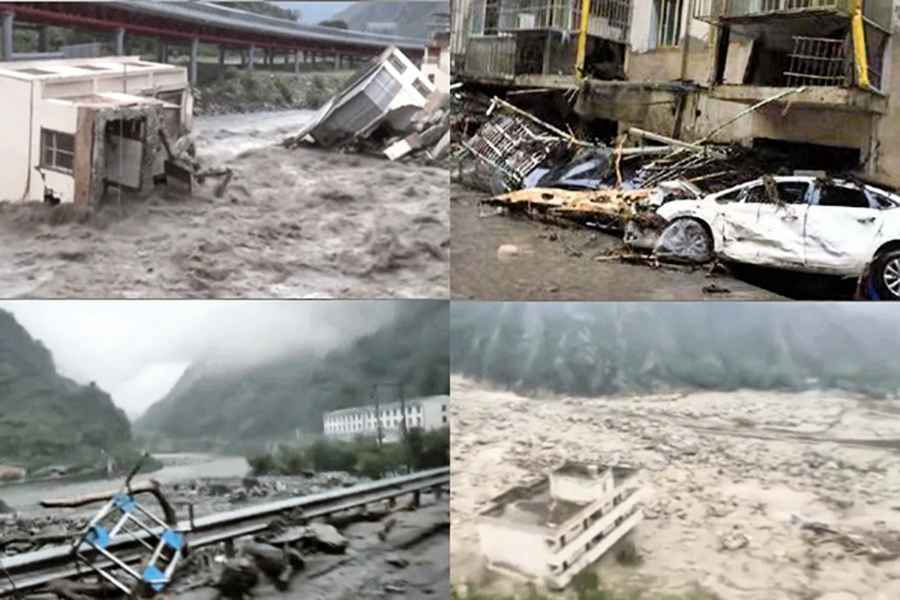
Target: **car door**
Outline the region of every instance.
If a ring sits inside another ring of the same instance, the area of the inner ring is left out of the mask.
[[[804,250],[804,228],[810,197],[810,182],[806,180],[774,181],[777,198],[768,193],[765,183],[761,180],[745,188],[740,201],[723,206],[718,216],[723,242],[723,257],[739,262],[791,269],[802,269],[805,261]]]
[[[869,261],[873,242],[883,224],[883,211],[879,210],[877,201],[869,195],[863,186],[852,183],[832,181],[817,181],[813,204],[808,215],[805,243],[808,268],[813,271],[847,275],[858,275]]]

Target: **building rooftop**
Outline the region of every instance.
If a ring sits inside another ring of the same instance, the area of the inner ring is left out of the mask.
[[[512,488],[492,501],[493,506],[481,513],[486,516],[526,525],[544,527],[552,529],[577,514],[586,504],[571,502],[552,498],[550,492],[549,479],[545,479],[535,484]]]
[[[184,70],[184,67],[173,65],[150,62],[141,60],[139,56],[117,56],[115,57],[30,60],[22,61],[0,62],[0,76],[26,80],[47,80],[91,78],[99,75],[144,72],[155,72]]]
[[[510,522],[526,525],[553,529],[573,517],[592,502],[577,502],[553,497],[550,492],[550,475],[537,482],[515,487],[492,499],[490,506],[481,513],[483,516],[500,519]],[[551,474],[582,477],[586,479],[597,479],[607,472],[612,471],[614,486],[618,488],[628,482],[638,469],[617,466],[591,465],[569,461],[556,469]]]
[[[178,106],[158,99],[121,93],[108,92],[63,98],[59,99],[54,98],[53,101],[69,103],[81,106],[106,107],[123,107],[147,105],[157,105],[172,108],[179,108]]]

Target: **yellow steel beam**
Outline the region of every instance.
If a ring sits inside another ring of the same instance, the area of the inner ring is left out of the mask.
[[[583,79],[586,77],[585,66],[587,42],[591,0],[581,0],[581,16],[579,30],[579,35],[577,47],[576,62],[575,68],[577,79]]]
[[[851,18],[856,67],[858,76],[858,86],[863,89],[870,89],[867,55],[863,15],[863,0],[851,0]]]

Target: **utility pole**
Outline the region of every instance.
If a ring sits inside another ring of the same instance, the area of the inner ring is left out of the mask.
[[[373,391],[377,432],[377,444],[379,448],[382,446],[382,440],[383,436],[381,415],[379,398],[378,395],[378,384],[373,384]]]

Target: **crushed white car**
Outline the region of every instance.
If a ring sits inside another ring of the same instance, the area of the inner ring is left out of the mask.
[[[900,299],[900,209],[900,196],[860,182],[807,176],[767,176],[694,200],[677,200],[668,202],[657,208],[657,214],[668,223],[658,239],[654,250],[657,255],[705,263],[715,256],[736,262],[804,272],[860,278],[868,268],[875,288],[881,298]]]

